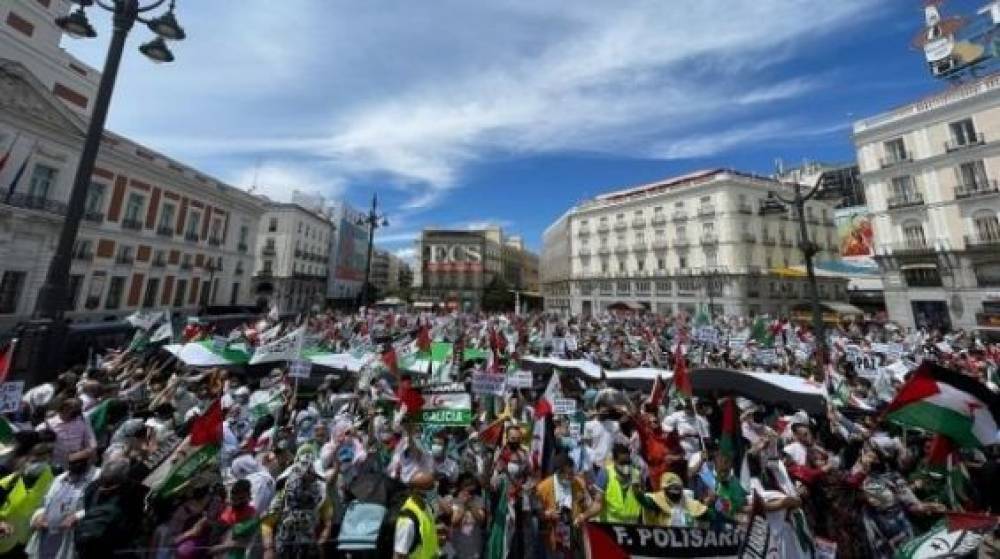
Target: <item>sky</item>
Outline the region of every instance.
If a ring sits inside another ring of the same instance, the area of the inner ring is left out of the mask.
[[[366,206],[375,191],[391,225],[377,232],[377,243],[404,256],[412,256],[413,242],[423,226],[468,227],[494,222],[538,250],[543,230],[577,202],[597,194],[706,168],[725,167],[770,174],[778,157],[789,166],[806,160],[852,162],[851,123],[946,87],[929,76],[921,53],[910,48],[910,40],[923,24],[921,0],[481,0],[369,0],[177,0],[177,15],[188,39],[171,45],[177,61],[156,66],[134,49],[152,35],[140,25],[131,32],[107,127],[229,183],[286,201],[295,189]],[[89,15],[100,36],[90,40],[64,39],[63,47],[100,69],[110,33],[109,15],[93,8]],[[979,2],[953,0],[944,10],[957,13],[975,8]]]

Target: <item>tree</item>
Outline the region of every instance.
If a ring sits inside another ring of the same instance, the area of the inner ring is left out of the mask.
[[[499,276],[495,276],[487,286],[484,291],[481,304],[482,310],[489,312],[504,312],[514,310],[515,299],[510,287],[505,280]]]

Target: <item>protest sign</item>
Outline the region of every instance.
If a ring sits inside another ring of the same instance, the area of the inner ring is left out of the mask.
[[[734,335],[729,337],[729,348],[736,350],[741,350],[746,346],[748,339],[748,335]]]
[[[484,372],[474,373],[472,379],[472,392],[476,394],[481,394],[501,396],[505,393],[507,378],[501,374],[493,374]]]
[[[289,376],[293,378],[310,378],[312,362],[308,360],[294,360],[289,362]]]
[[[11,413],[17,411],[20,405],[24,387],[24,381],[10,381],[0,384],[0,413]]]
[[[761,365],[773,365],[777,364],[777,351],[773,348],[758,349],[754,355],[754,361]]]
[[[449,393],[432,393],[424,395],[424,404],[421,411],[420,422],[424,424],[444,426],[467,426],[471,424],[472,417],[471,404],[471,395],[465,392],[453,392]]]
[[[742,539],[742,532],[738,530],[717,531],[694,528],[678,528],[599,523],[587,523],[584,533],[587,557],[595,559],[607,557],[660,557],[683,558],[736,558]]]
[[[515,371],[507,375],[507,387],[511,389],[518,389],[520,388],[529,389],[533,387],[533,374],[529,371]]]
[[[719,332],[715,327],[709,326],[705,326],[696,329],[695,334],[695,339],[700,342],[708,344],[717,344],[719,340]]]
[[[570,415],[576,413],[577,403],[576,399],[564,398],[555,398],[553,401],[553,412],[557,415]]]

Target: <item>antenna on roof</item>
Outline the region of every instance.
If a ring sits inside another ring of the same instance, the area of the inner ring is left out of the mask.
[[[261,156],[258,155],[255,162],[254,173],[252,183],[249,192],[254,192],[257,188],[257,184],[259,172],[261,161]]]

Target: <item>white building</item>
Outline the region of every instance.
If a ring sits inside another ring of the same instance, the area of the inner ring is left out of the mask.
[[[876,258],[883,275],[886,304],[890,318],[908,326],[939,326],[968,329],[977,328],[1000,335],[1000,191],[996,177],[1000,169],[1000,73],[960,86],[949,86],[946,91],[880,115],[854,123],[854,139],[876,237]]]
[[[698,304],[712,303],[715,313],[789,315],[793,306],[808,300],[807,281],[799,274],[790,273],[789,268],[802,263],[797,222],[790,213],[774,214],[760,211],[762,202],[772,190],[789,195],[792,187],[768,178],[726,170],[708,170],[602,195],[569,210],[544,232],[541,270],[545,308],[564,313],[598,313],[619,302],[660,312],[695,311]],[[820,247],[816,259],[836,259],[837,243],[830,205],[817,201],[807,203],[806,214],[809,239]],[[821,276],[819,283],[819,298],[834,305],[846,299],[845,280]]]
[[[195,313],[204,305],[250,305],[253,299],[249,284],[257,228],[263,206],[256,198],[112,132],[105,133],[86,203],[86,212],[75,245],[70,279],[71,310],[66,316],[76,322],[120,318],[139,308],[167,309],[184,314]],[[0,196],[0,330],[30,317],[54,252],[83,143],[86,124],[79,113],[71,110],[21,63],[0,59],[0,155],[10,153],[0,175],[4,191]]]
[[[258,235],[259,239],[255,272],[255,292],[269,304],[276,304],[281,312],[300,312],[309,310],[315,305],[325,306],[329,253],[333,225],[328,215],[309,210],[297,204],[268,202],[266,209],[259,223]]]
[[[4,0],[0,5],[0,58],[18,62],[27,67],[46,90],[62,100],[68,108],[84,117],[90,113],[100,78],[100,73],[59,47],[64,33],[54,22],[56,18],[67,14],[73,4],[67,0]]]
[[[408,263],[391,252],[385,250],[377,249],[373,252],[372,261],[371,282],[381,296],[398,295],[401,289],[409,287],[409,279],[412,274]]]

